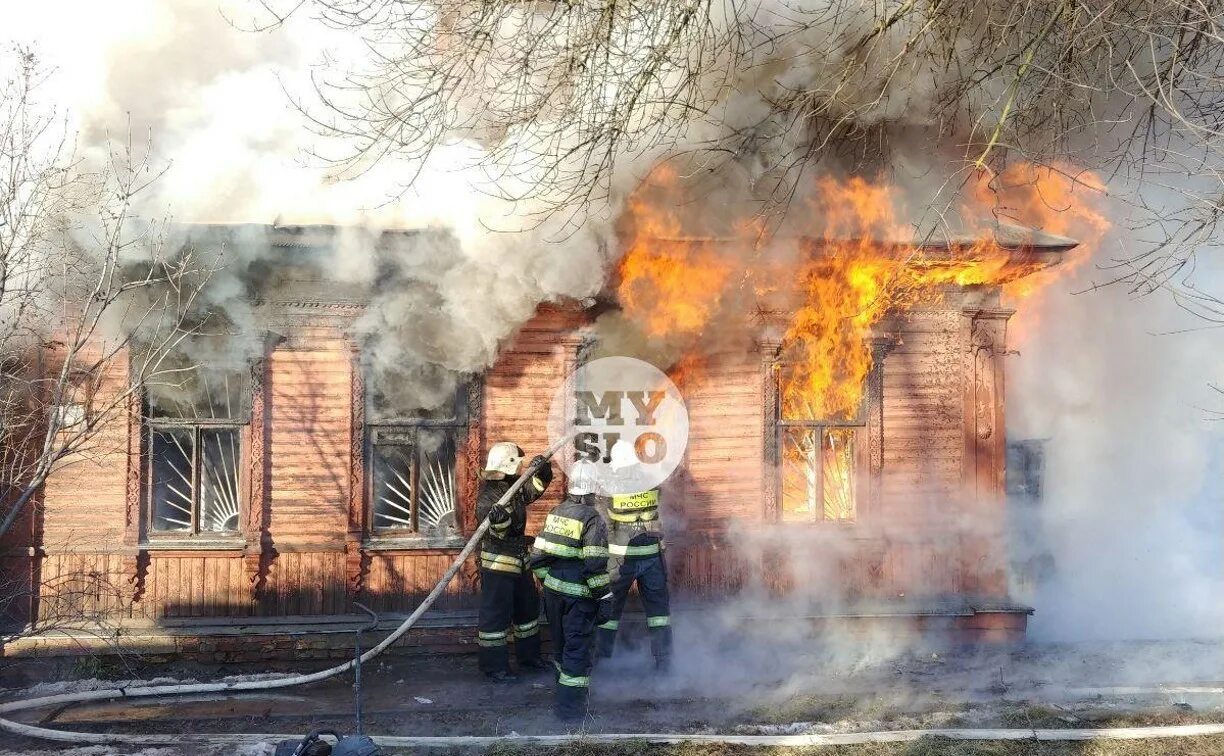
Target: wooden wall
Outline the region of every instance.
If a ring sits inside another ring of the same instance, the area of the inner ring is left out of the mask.
[[[98,438],[104,449],[89,460],[57,472],[46,485],[43,504],[33,517],[42,538],[30,532],[8,541],[0,566],[8,577],[42,585],[30,607],[49,625],[66,618],[157,620],[182,617],[297,616],[346,613],[355,598],[382,612],[411,611],[449,566],[458,548],[370,548],[364,541],[364,432],[361,425],[362,387],[353,346],[341,324],[315,325],[301,318],[256,368],[251,425],[244,437],[244,492],[248,499],[242,539],[197,545],[151,541],[140,529],[144,499],[140,484],[140,424],[119,417]],[[546,307],[507,344],[498,365],[486,375],[468,449],[461,449],[460,465],[478,465],[488,445],[502,439],[515,440],[531,454],[548,446],[545,420],[550,399],[573,366],[582,316]],[[474,608],[475,568],[470,563],[436,606],[443,611]],[[475,491],[461,483],[460,522],[470,532]],[[559,499],[560,482],[533,511],[533,524]],[[117,389],[126,376],[118,369],[112,381]]]
[[[1007,312],[983,306],[979,299],[951,294],[941,306],[918,310],[884,328],[878,351],[878,397],[869,399],[868,435],[875,434],[869,467],[878,471],[853,523],[778,524],[772,521],[761,494],[775,471],[759,466],[770,440],[768,396],[768,345],[750,353],[712,358],[682,390],[688,402],[692,427],[686,474],[669,484],[671,504],[686,526],[670,536],[669,565],[677,591],[705,597],[750,589],[772,595],[799,594],[816,602],[834,603],[866,599],[930,600],[957,597],[1003,599],[1008,595],[1004,568],[1002,364]]]
[[[763,499],[772,471],[762,466],[770,427],[766,407],[769,355],[758,347],[714,357],[680,387],[689,403],[691,435],[685,466],[667,486],[669,565],[678,595],[716,596],[748,588],[776,595],[817,586],[815,598],[841,599],[1006,594],[1002,555],[1002,369],[1006,314],[951,301],[892,325],[879,376],[879,481],[854,524],[778,525],[770,521]],[[35,607],[45,618],[71,612],[156,621],[169,617],[290,616],[345,613],[356,598],[381,611],[410,611],[444,571],[458,549],[368,549],[362,531],[364,475],[361,385],[352,344],[340,325],[313,325],[306,317],[288,338],[270,347],[257,372],[246,467],[249,502],[241,541],[208,549],[149,548],[140,532],[139,478],[129,462],[139,450],[139,423],[117,421],[104,435],[110,449],[86,463],[62,470],[48,482],[37,520],[38,539],[11,545],[2,558],[10,573],[34,572],[43,589]],[[512,439],[531,454],[546,447],[548,403],[574,364],[585,315],[547,307],[517,333],[483,381],[476,425],[459,463],[473,468],[493,442]],[[449,610],[474,608],[475,568],[469,564],[439,606]],[[559,480],[530,516],[533,530],[563,490]],[[468,531],[473,525],[471,488],[461,497],[460,520]]]

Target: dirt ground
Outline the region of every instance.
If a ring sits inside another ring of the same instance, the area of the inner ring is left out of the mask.
[[[1224,643],[1077,645],[1029,645],[1024,648],[887,652],[869,646],[850,653],[844,648],[769,650],[772,660],[733,650],[716,658],[681,643],[672,675],[657,677],[644,650],[633,649],[595,670],[590,712],[581,729],[588,733],[647,733],[785,735],[933,728],[1083,728],[1224,722]],[[365,732],[390,735],[473,735],[509,738],[574,731],[551,717],[552,682],[549,676],[528,677],[513,685],[488,684],[476,673],[474,657],[381,658],[365,666]],[[155,733],[304,733],[316,727],[353,731],[352,674],[310,686],[257,695],[95,703],[28,713],[22,721],[67,729]],[[775,749],[693,744],[662,746],[631,742],[608,746],[581,744],[549,749],[507,741],[466,751],[497,754],[666,754],[677,756],[810,753],[865,756],[949,754],[1015,756],[1155,756],[1159,754],[1224,754],[1224,738],[1072,743],[1012,742],[952,742],[929,738],[910,744]],[[5,700],[115,684],[126,679],[208,680],[267,671],[249,666],[211,667],[104,660],[25,662],[0,669]],[[185,756],[199,749],[57,749],[51,744],[10,740],[0,743],[0,752]],[[270,744],[251,744],[214,753],[270,754]],[[305,671],[308,665],[280,665],[280,672]]]

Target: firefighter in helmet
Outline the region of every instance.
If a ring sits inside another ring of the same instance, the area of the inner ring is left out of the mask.
[[[669,669],[672,644],[667,573],[663,555],[664,543],[659,514],[660,488],[635,483],[643,472],[632,445],[619,439],[611,448],[609,466],[617,478],[617,489],[639,492],[604,497],[601,502],[606,505],[605,515],[608,525],[612,603],[610,616],[597,628],[598,653],[601,658],[610,657],[613,652],[620,619],[630,589],[635,582],[644,609],[656,669],[664,673]]]
[[[598,484],[594,463],[580,459],[570,469],[566,498],[550,512],[531,549],[530,566],[543,583],[545,611],[554,645],[554,663],[557,668],[555,710],[559,718],[570,721],[581,719],[585,713],[592,664],[593,638],[596,625],[605,620],[611,610],[611,599],[607,569],[608,547],[605,524],[593,505]]]
[[[490,526],[481,543],[480,558],[480,601],[478,615],[479,668],[488,677],[501,683],[516,680],[510,671],[508,641],[513,633],[519,669],[540,670],[547,668],[541,656],[539,632],[539,597],[535,583],[525,564],[531,540],[525,534],[528,506],[542,495],[551,481],[553,473],[551,464],[542,456],[535,457],[527,466],[534,469],[531,479],[525,482],[503,507],[493,507],[518,478],[524,454],[520,447],[511,442],[499,442],[490,447],[478,494],[476,514],[479,522],[489,516]]]

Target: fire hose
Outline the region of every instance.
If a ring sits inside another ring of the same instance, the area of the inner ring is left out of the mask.
[[[488,516],[478,526],[465,545],[431,591],[410,615],[381,642],[356,658],[317,672],[267,680],[249,680],[228,682],[176,684],[91,690],[13,701],[0,705],[0,728],[31,737],[68,742],[95,744],[117,743],[148,744],[146,736],[82,733],[27,725],[8,719],[7,715],[16,712],[71,703],[165,696],[250,692],[300,686],[337,676],[378,656],[410,630],[439,597],[473,552],[491,525]],[[571,437],[567,434],[559,438],[541,455],[542,461],[528,467],[493,506],[491,511],[503,508],[532,475],[538,466],[548,461]],[[184,743],[184,736],[160,736],[163,744]]]

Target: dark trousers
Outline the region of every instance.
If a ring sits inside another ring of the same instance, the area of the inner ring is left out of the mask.
[[[512,573],[482,569],[478,622],[479,668],[485,674],[509,671],[509,639],[512,634],[519,663],[538,664],[541,658],[539,630],[540,603],[534,577],[530,572]]]
[[[546,616],[548,620],[554,651],[554,663],[557,669],[556,713],[563,718],[578,718],[585,715],[592,663],[592,645],[598,603],[594,599],[571,597],[546,587],[543,592]]]
[[[612,576],[611,589],[613,596],[612,619],[599,626],[598,633],[599,654],[605,658],[612,655],[621,616],[631,587],[636,583],[641,601],[645,610],[653,655],[660,664],[666,664],[671,655],[672,639],[669,609],[670,605],[666,567],[662,553],[653,556],[622,559],[619,565],[610,564]]]

